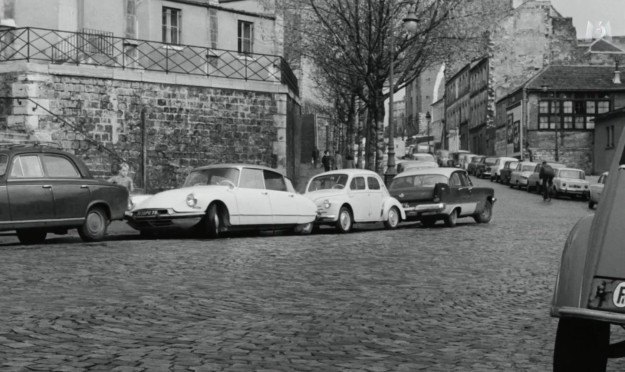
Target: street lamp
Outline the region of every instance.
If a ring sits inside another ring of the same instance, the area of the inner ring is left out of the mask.
[[[394,67],[395,45],[395,38],[393,33],[393,29],[391,26],[390,49],[390,60],[389,83],[390,88],[389,103],[389,132],[387,168],[384,176],[386,185],[388,186],[397,173],[395,161],[395,146],[394,142],[395,130],[395,125],[393,112],[394,90]],[[412,34],[414,34],[417,30],[418,19],[413,11],[410,11],[402,21],[406,30]]]

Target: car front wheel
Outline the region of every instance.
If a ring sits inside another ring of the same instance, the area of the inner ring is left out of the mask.
[[[610,330],[610,324],[592,320],[572,318],[560,318],[557,329],[553,361],[553,372],[576,371],[605,371],[607,364],[607,358],[609,346]]]
[[[396,229],[400,221],[400,215],[399,211],[396,207],[392,207],[389,211],[388,215],[388,219],[384,222],[385,227],[388,229]]]
[[[336,227],[340,233],[346,233],[350,232],[352,228],[353,221],[351,212],[348,207],[342,206],[339,212],[338,219],[336,223]]]
[[[456,209],[454,209],[444,220],[446,226],[448,227],[452,227],[456,226],[458,215],[458,210]]]
[[[203,232],[206,237],[211,238],[218,238],[220,234],[222,225],[221,218],[218,208],[216,204],[211,204],[208,209],[206,214],[202,221]]]
[[[596,204],[594,201],[590,200],[589,200],[588,204],[588,208],[590,209],[594,209],[594,208]]]
[[[23,230],[17,230],[17,236],[20,242],[21,243],[26,245],[43,243],[47,235],[47,232],[43,230],[33,229],[25,229]]]
[[[78,228],[78,232],[82,240],[86,242],[98,241],[104,239],[109,222],[106,212],[100,207],[93,207],[88,212],[85,221],[82,226]]]

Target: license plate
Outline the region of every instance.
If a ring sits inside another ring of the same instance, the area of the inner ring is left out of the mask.
[[[588,305],[589,308],[601,310],[608,310],[618,312],[625,312],[625,281],[603,278],[594,278],[591,292],[589,296]]]
[[[141,217],[154,216],[159,215],[158,210],[140,210],[135,213],[135,216]]]

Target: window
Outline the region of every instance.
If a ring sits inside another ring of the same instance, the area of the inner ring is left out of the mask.
[[[55,178],[81,178],[80,174],[75,167],[70,161],[69,159],[63,157],[57,156],[44,155],[42,160],[48,177]]]
[[[287,191],[286,184],[283,177],[278,173],[265,170],[264,175],[265,186],[268,190],[281,191]]]
[[[455,173],[454,172],[450,178],[449,183],[451,187],[461,187],[462,185],[462,183],[458,174],[458,172]]]
[[[4,155],[0,155],[0,175],[4,175],[6,171],[6,169],[8,165],[8,156],[3,154]]]
[[[249,54],[253,52],[253,23],[244,21],[238,21],[238,49],[239,53]]]
[[[366,188],[365,183],[365,179],[362,177],[355,177],[350,184],[350,189],[353,190],[365,190]]]
[[[181,43],[181,10],[167,7],[162,7],[162,42],[177,45]]]
[[[368,184],[368,188],[371,190],[378,190],[380,189],[380,185],[378,181],[375,177],[368,177],[367,180]]]
[[[539,101],[539,110],[538,129],[543,130],[556,130],[561,128],[568,130],[593,130],[595,125],[595,116],[610,110],[610,101],[605,99],[601,100],[592,95],[573,95],[574,100],[571,100],[571,95],[567,96],[562,94],[557,96],[557,98],[549,97]]]
[[[10,177],[13,178],[44,178],[43,170],[41,164],[37,155],[23,155],[15,158],[13,162]]]
[[[473,186],[471,181],[467,174],[463,172],[459,173],[455,173],[458,174],[461,181],[462,185],[466,187],[470,187]],[[453,176],[452,177],[453,179]]]
[[[241,172],[240,186],[238,187],[242,188],[261,189],[265,189],[263,171],[259,169],[243,168]]]
[[[606,129],[606,137],[607,141],[606,148],[610,148],[614,147],[614,126],[607,126]]]

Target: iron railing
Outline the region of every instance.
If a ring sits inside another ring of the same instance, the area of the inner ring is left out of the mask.
[[[288,63],[280,56],[261,54],[245,54],[234,51],[187,45],[175,45],[152,41],[116,37],[109,33],[91,30],[82,30],[85,32],[73,32],[28,27],[0,30],[0,62],[24,60],[61,64],[92,65],[128,69],[138,69],[143,70],[248,80],[275,82],[287,85],[295,94],[299,95],[298,82]]]

